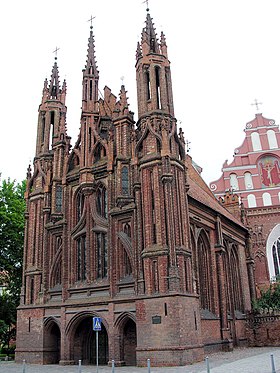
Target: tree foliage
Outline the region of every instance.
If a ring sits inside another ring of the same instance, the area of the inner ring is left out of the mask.
[[[258,299],[253,302],[253,310],[258,313],[271,312],[280,311],[280,281],[277,281],[277,282],[270,285],[270,287],[266,290],[261,290],[261,295]]]
[[[24,195],[26,183],[17,184],[15,181],[11,181],[9,180],[3,180],[0,189],[0,270],[7,272],[9,277],[8,284],[8,289],[14,296],[18,297],[20,292],[22,264],[23,251],[24,233],[24,216],[25,206]]]
[[[14,181],[7,180],[3,180],[0,186],[0,284],[4,289],[0,295],[0,347],[8,345],[10,340],[15,336],[16,311],[19,301],[20,290],[22,277],[22,265],[24,234],[24,219],[25,203],[24,198],[25,186],[25,182],[18,184]]]

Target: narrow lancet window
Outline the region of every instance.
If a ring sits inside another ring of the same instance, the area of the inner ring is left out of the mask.
[[[129,193],[129,180],[128,167],[126,166],[125,165],[122,169],[121,175],[122,189],[122,194],[124,195],[128,195]]]
[[[160,68],[158,67],[155,68],[156,84],[156,88],[157,108],[160,109],[161,109],[161,103],[160,86]]]

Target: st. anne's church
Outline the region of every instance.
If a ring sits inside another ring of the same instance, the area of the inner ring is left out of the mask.
[[[106,86],[102,95],[99,94],[99,72],[96,65],[95,44],[91,26],[85,67],[82,72],[82,106],[80,128],[77,139],[71,144],[66,125],[66,82],[60,83],[56,59],[53,66],[50,80],[45,80],[39,109],[36,148],[33,166],[27,170],[26,219],[21,300],[18,312],[16,360],[44,364],[77,364],[79,359],[85,364],[96,364],[96,340],[92,317],[101,317],[101,330],[99,334],[99,364],[107,365],[113,358],[116,365],[131,365],[144,366],[149,358],[152,366],[172,366],[189,364],[203,359],[206,353],[219,350],[229,350],[246,344],[245,315],[255,295],[254,264],[251,253],[250,239],[240,211],[240,219],[219,203],[201,177],[197,166],[186,152],[183,132],[177,125],[173,104],[172,81],[165,34],[158,35],[148,9],[146,21],[136,52],[136,68],[138,119],[136,123],[130,110],[124,85],[117,96]]]

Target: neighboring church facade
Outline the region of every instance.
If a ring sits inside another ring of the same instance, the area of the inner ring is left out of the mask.
[[[255,265],[255,276],[258,287],[262,287],[268,285],[270,281],[274,281],[280,274],[280,138],[279,127],[274,120],[265,118],[262,114],[258,113],[253,120],[246,124],[245,132],[246,136],[241,146],[235,149],[233,161],[229,164],[225,162],[222,169],[222,176],[216,181],[210,182],[210,188],[217,197],[222,199],[226,191],[231,191],[239,196],[246,212],[247,219],[247,223],[250,228],[251,239]]]
[[[178,130],[174,112],[171,75],[165,36],[162,32],[158,41],[150,14],[148,12],[141,40],[137,47],[136,64],[138,119],[136,125],[128,105],[125,87],[121,86],[118,100],[108,87],[104,87],[104,96],[100,99],[98,86],[99,74],[96,64],[93,31],[90,32],[86,65],[83,74],[82,110],[79,136],[75,144],[71,147],[66,125],[66,82],[59,83],[57,62],[54,63],[50,82],[45,80],[42,101],[39,107],[36,152],[32,170],[28,169],[26,199],[27,203],[21,301],[18,311],[16,361],[70,364],[82,359],[83,364],[96,364],[95,333],[93,329],[93,316],[102,318],[102,329],[99,333],[99,364],[107,364],[114,358],[116,365],[145,365],[149,357],[153,366],[183,365],[203,359],[205,351],[227,349],[246,344],[245,325],[245,312],[250,309],[254,291],[254,265],[250,249],[248,230],[243,223],[220,205],[202,179],[185,150],[185,142],[182,130]]]

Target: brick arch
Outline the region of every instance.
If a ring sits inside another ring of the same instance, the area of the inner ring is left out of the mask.
[[[117,319],[114,324],[116,330],[116,334],[118,334],[120,343],[120,360],[125,362],[126,365],[136,365],[136,359],[137,337],[137,327],[136,318],[134,314],[130,312],[123,312]]]
[[[44,351],[43,356],[43,364],[58,364],[60,360],[60,355],[61,333],[61,326],[59,320],[52,316],[45,319],[43,325],[44,329],[43,338]]]
[[[65,334],[68,335],[74,334],[76,330],[81,321],[82,321],[86,318],[91,317],[101,317],[102,319],[102,323],[104,326],[107,332],[108,332],[109,328],[108,322],[102,317],[98,313],[98,312],[87,310],[88,311],[84,311],[80,312],[74,316],[72,318],[68,323],[65,330]]]

